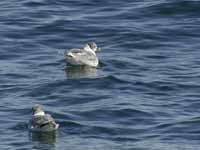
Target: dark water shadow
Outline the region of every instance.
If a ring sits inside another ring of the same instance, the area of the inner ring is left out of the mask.
[[[72,79],[87,78],[93,78],[97,77],[97,69],[93,67],[87,66],[66,66],[65,71],[66,75],[68,79]]]
[[[29,138],[33,143],[34,141],[36,145],[39,144],[46,144],[54,146],[54,145],[56,142],[57,132],[55,131],[51,132],[29,132]]]

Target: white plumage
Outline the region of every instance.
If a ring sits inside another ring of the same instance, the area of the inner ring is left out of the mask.
[[[83,49],[76,49],[76,48],[68,50],[69,51],[65,51],[65,58],[67,62],[68,63],[72,65],[84,65],[93,67],[97,67],[99,63],[98,56],[97,58],[96,52],[100,50],[94,42],[91,42],[87,44],[86,45]]]

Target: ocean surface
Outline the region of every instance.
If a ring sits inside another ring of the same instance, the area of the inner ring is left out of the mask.
[[[7,150],[128,150],[197,150],[200,146],[200,0],[194,0],[98,0],[1,0],[0,5],[0,150]],[[81,48],[89,41],[94,41],[103,50],[97,54],[100,60],[99,68],[79,67],[69,67],[64,60],[64,50],[72,48]],[[34,104],[39,104],[43,105],[47,113],[51,114],[60,125],[59,130],[54,134],[33,134],[28,131],[28,122],[31,117],[31,109]]]

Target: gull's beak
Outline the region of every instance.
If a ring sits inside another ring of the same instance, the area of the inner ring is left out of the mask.
[[[66,58],[71,58],[75,56],[70,52],[66,52],[65,55]]]
[[[96,52],[97,50],[97,52],[101,51],[101,48],[97,48]]]
[[[72,57],[70,58],[74,57],[74,55],[70,53],[68,53],[67,57]]]

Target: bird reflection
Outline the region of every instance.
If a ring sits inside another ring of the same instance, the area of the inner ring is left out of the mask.
[[[66,74],[67,78],[71,79],[84,78],[92,78],[97,76],[97,69],[93,67],[87,66],[67,66],[65,69]]]
[[[55,144],[56,142],[56,131],[51,131],[53,132],[31,132],[29,133],[30,139],[34,142],[38,142],[44,144]]]

